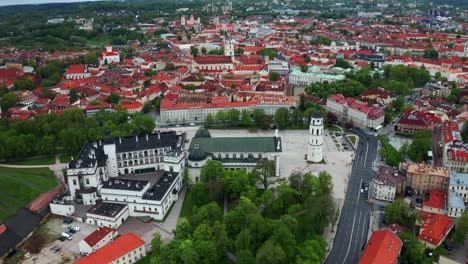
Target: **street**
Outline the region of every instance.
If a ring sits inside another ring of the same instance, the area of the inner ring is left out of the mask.
[[[361,253],[367,241],[369,226],[369,219],[372,208],[367,202],[364,193],[360,192],[362,182],[368,181],[373,177],[375,173],[372,169],[372,164],[376,157],[377,153],[378,140],[374,135],[370,135],[358,129],[353,130],[360,138],[357,150],[356,151],[351,174],[337,230],[332,249],[325,263],[330,264],[342,264],[340,263],[353,264],[358,262]]]

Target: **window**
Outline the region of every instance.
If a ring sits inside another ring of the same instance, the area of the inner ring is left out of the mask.
[[[77,185],[77,183],[75,179],[73,181],[73,185]]]
[[[86,184],[89,184],[89,179],[87,177],[86,181]]]

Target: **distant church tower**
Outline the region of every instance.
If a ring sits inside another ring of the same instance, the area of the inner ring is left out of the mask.
[[[317,109],[312,115],[309,130],[309,138],[308,145],[307,160],[313,162],[317,163],[322,161],[323,157],[322,151],[323,143],[323,118],[322,113]]]
[[[232,39],[226,39],[224,45],[224,55],[227,56],[231,56],[231,57],[234,62],[234,40]]]

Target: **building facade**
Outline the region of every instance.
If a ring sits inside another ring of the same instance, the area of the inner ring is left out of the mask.
[[[404,193],[406,178],[395,168],[388,166],[381,166],[378,171],[376,176],[371,183],[369,187],[370,188],[369,192],[371,197],[375,199],[384,201],[393,202],[396,194],[400,194]]]
[[[400,170],[407,180],[407,186],[410,186],[415,192],[420,194],[425,192],[431,190],[437,189],[442,192],[447,192],[449,186],[450,172],[448,168],[443,167],[439,167],[427,165],[423,163],[419,164],[408,163],[400,163]]]
[[[143,258],[147,255],[145,248],[145,242],[139,237],[133,233],[125,233],[111,242],[94,252],[77,260],[74,264],[91,264],[89,263],[98,264],[132,264]]]
[[[86,213],[85,222],[99,226],[118,227],[130,216],[147,216],[160,220],[166,215],[170,207],[178,198],[178,194],[182,187],[181,173],[185,165],[184,147],[185,143],[185,134],[178,134],[173,131],[113,138],[108,130],[104,139],[86,143],[80,153],[77,159],[70,161],[67,167],[69,194],[54,201],[50,206],[53,214],[62,215],[74,215],[74,205],[78,204],[89,205],[95,205]]]
[[[371,107],[364,103],[359,102],[352,98],[346,98],[341,94],[337,94],[332,96],[327,100],[326,107],[327,111],[332,113],[336,115],[339,121],[343,123],[351,122],[353,126],[377,130],[381,128],[384,121],[384,112],[383,108],[379,107]]]

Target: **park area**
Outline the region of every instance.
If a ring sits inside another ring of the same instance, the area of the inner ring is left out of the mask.
[[[53,173],[47,168],[36,168],[32,169],[20,168],[8,168],[0,167],[0,224],[8,217],[16,213],[17,210],[28,205],[33,200],[42,193],[52,189],[58,186],[58,182]]]

